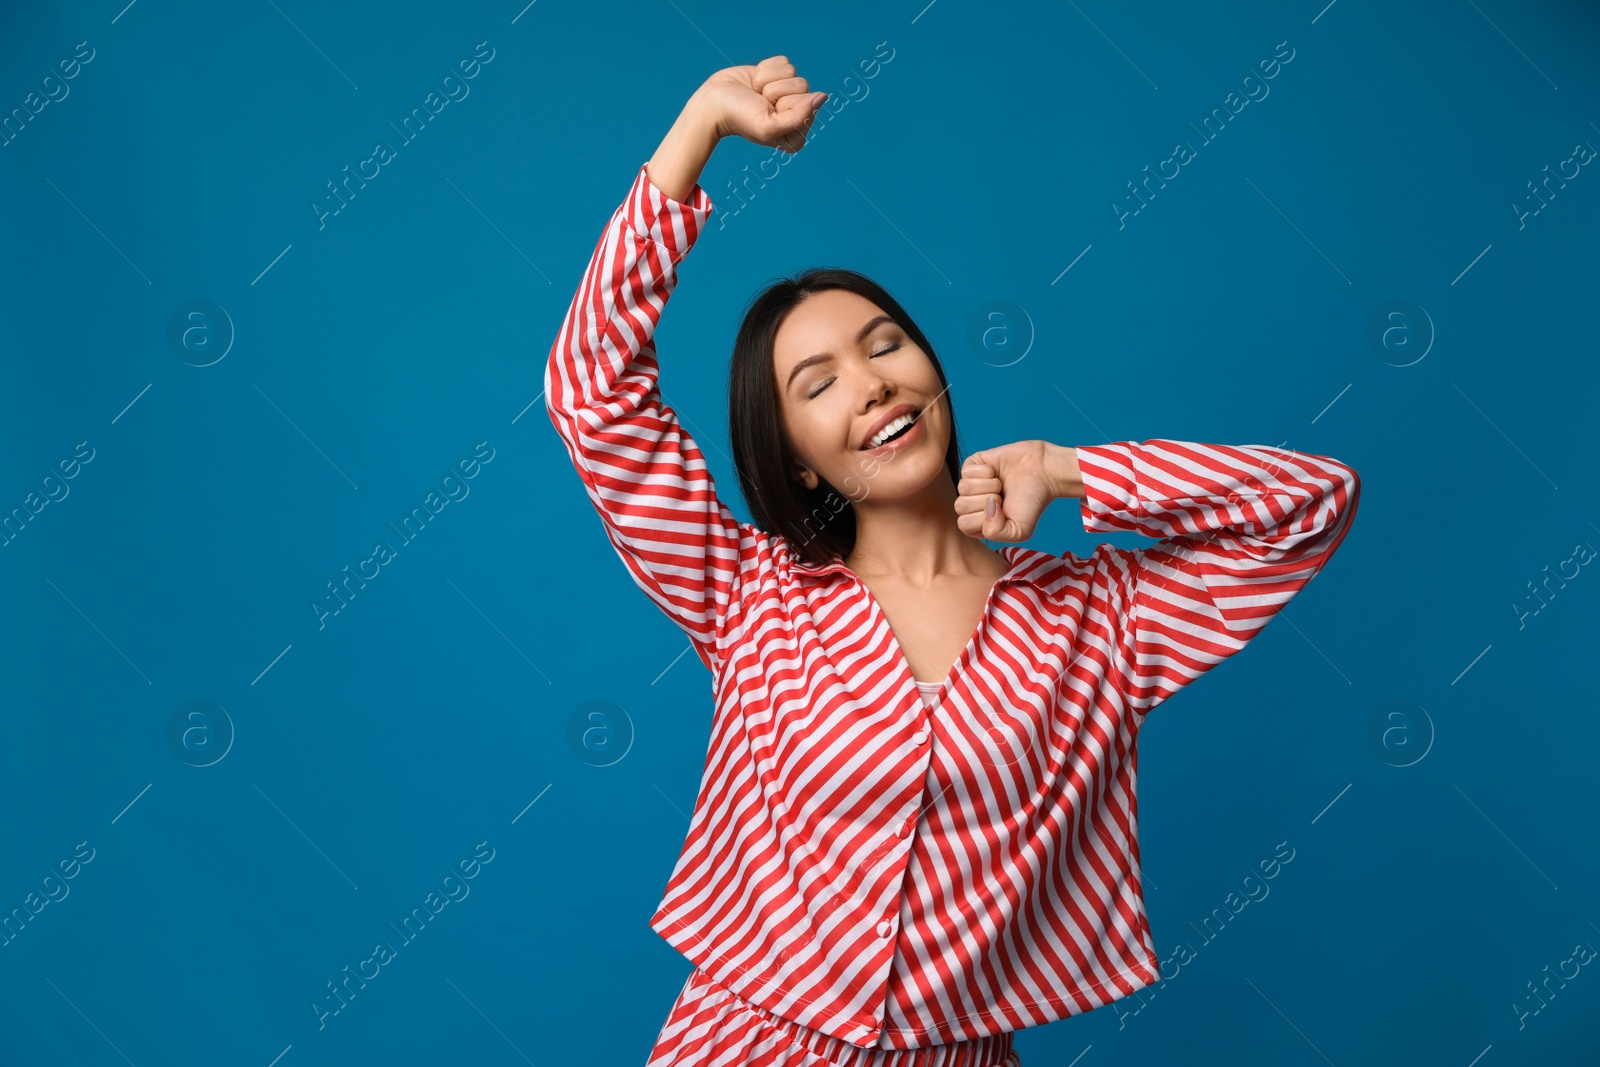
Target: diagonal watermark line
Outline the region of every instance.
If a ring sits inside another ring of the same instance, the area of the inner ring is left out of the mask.
[[[347,82],[351,84],[353,89],[359,90],[359,88],[309,37],[271,0],[267,0],[290,25],[317,51]]]
[[[516,651],[546,680],[547,684],[553,684],[540,668],[529,659],[515,643],[473,602],[456,586],[454,582],[447,577],[446,579],[464,600],[478,612],[502,637]]]
[[[1298,626],[1294,624],[1285,611],[1280,608],[1276,615],[1277,618],[1281,618],[1297,631],[1303,639],[1327,661],[1349,684],[1353,683],[1322,650],[1311,641]]]
[[[1150,83],[1157,92],[1159,88],[1119,47],[1074,3],[1072,5],[1085,20],[1115,49],[1122,55],[1124,59]]]
[[[1091,243],[1075,257],[1073,261],[1066,266],[1056,277],[1050,284],[1053,285],[1079,261],[1085,253],[1093,247]]]
[[[1310,821],[1313,825],[1351,788],[1354,783],[1350,783],[1331,801]]]
[[[315,850],[319,852],[327,862],[351,884],[354,889],[359,889],[351,879],[325,854],[304,832],[278,806],[256,785],[252,781],[251,785],[257,789],[257,790],[279,813],[298,833],[310,843]]]
[[[524,407],[512,421],[513,425],[544,396],[545,390],[542,388],[537,396]]]
[[[947,281],[947,284],[954,284],[922,250],[915,245],[910,239],[876,204],[847,177],[845,179],[858,193],[865,200],[886,220],[902,237],[915,250]]]
[[[1329,404],[1325,406],[1311,422],[1314,425],[1316,421],[1340,399],[1348,389],[1353,386],[1353,382],[1347,385]]]
[[[502,1038],[511,1047],[532,1067],[533,1063],[500,1029],[488,1016],[457,987],[447,976],[445,979],[460,995]]]
[[[286,252],[292,248],[292,243],[284,248],[256,277],[249,285],[253,286],[279,261]]]
[[[1492,248],[1492,243],[1485,247],[1463,271],[1450,283],[1453,286],[1471,269],[1486,252]]]
[[[1550,80],[1548,76],[1539,68],[1533,62],[1509,37],[1495,24],[1488,17],[1475,3],[1472,3],[1472,0],[1468,0],[1468,1],[1489,24],[1510,44],[1513,48],[1517,50],[1528,63],[1545,78],[1545,80],[1551,84],[1553,89],[1559,90],[1559,88],[1554,82]]]
[[[525,806],[511,822],[513,826],[544,794],[554,783],[549,783]]]
[[[79,1013],[100,1035],[114,1049],[115,1049],[121,1057],[131,1065],[134,1064],[100,1029],[82,1010],[55,985],[55,983],[46,977],[45,980]]]
[[[661,788],[652,781],[651,784],[676,811],[688,821],[692,821],[689,816],[684,813]]]
[[[662,677],[692,648],[692,644],[684,646],[685,647],[656,677],[650,684],[653,686]]]
[[[1551,484],[1553,488],[1559,490],[1559,487],[1547,476],[1544,473],[1515,443],[1486,415],[1478,405],[1474,402],[1452,381],[1451,383],[1463,397],[1465,399],[1474,407],[1497,432],[1511,444],[1513,448],[1517,450],[1520,455],[1537,471]]]
[[[283,650],[252,681],[250,685],[255,685],[278,661],[292,647],[292,643]]]
[[[51,584],[62,597],[65,600],[86,620],[102,637],[114,649],[139,673],[144,677],[148,684],[154,684],[130,659],[101,631],[97,625],[92,622],[77,606],[77,605],[68,598],[65,593],[60,590],[47,576],[45,580]]]
[[[1473,806],[1486,821],[1512,845],[1534,869],[1552,885],[1552,887],[1558,890],[1559,888],[1555,883],[1548,878],[1541,869],[1537,867],[1529,857],[1493,822],[1461,789],[1452,782],[1452,786],[1456,788],[1467,802]]]
[[[1260,996],[1282,1016],[1289,1025],[1296,1030],[1305,1041],[1326,1061],[1333,1066],[1333,1061],[1326,1056],[1305,1034],[1299,1027],[1291,1021],[1285,1013],[1273,1002],[1252,982],[1247,978],[1245,979]]]
[[[1252,182],[1247,177],[1246,180],[1258,193],[1265,200],[1286,220],[1302,237],[1315,250],[1343,277],[1344,277],[1348,284],[1353,284],[1346,274],[1345,276],[1343,271],[1338,268],[1336,264],[1330,259],[1311,241],[1299,227],[1290,220],[1286,214],[1281,211],[1274,202],[1273,202]]]
[[[111,822],[114,825],[144,794],[154,783],[149,783],[118,814]]]
[[[105,234],[80,208],[57,187],[47,176],[46,179],[64,200],[88,222],[105,241],[125,259],[141,276],[144,277],[148,284],[154,284],[135,263],[124,254],[121,249],[112,242]]]
[[[300,433],[302,437],[306,439],[308,443],[312,444],[312,447],[317,450],[330,465],[337,471],[355,488],[359,491],[359,487],[335,464],[333,462],[310,438],[296,424],[272,400],[257,386],[252,382],[252,384],[268,403],[272,405],[290,424],[292,426]]]
[[[1111,440],[1070,398],[1061,390],[1059,386],[1052,382],[1052,386],[1076,409],[1095,430],[1096,434],[1103,440]]]
[[[445,179],[452,187],[493,229],[527,262],[546,280],[547,284],[551,284],[547,275],[523,253],[521,249],[491,220],[478,208],[476,204],[447,177]]]
[[[1453,686],[1472,667],[1492,646],[1492,644],[1488,645],[1462,670],[1450,684]]]
[[[667,0],[690,25],[722,56],[729,66],[735,65],[734,61],[718,46],[691,20],[683,12],[673,0]]]
[[[153,382],[146,385],[136,397],[128,403],[110,423],[114,425],[144,394],[153,384]]]

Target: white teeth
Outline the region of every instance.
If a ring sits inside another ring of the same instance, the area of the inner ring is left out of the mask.
[[[886,438],[897,432],[915,420],[916,413],[912,412],[899,417],[888,424],[872,438],[869,447],[874,448],[881,446]]]

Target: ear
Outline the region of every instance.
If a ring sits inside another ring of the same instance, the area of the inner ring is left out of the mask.
[[[794,479],[809,490],[815,490],[819,484],[819,478],[813,471],[798,462],[794,467],[793,474]]]

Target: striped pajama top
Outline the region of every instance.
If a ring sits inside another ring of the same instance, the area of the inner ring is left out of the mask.
[[[713,678],[714,721],[691,824],[651,927],[716,981],[775,1015],[860,1047],[914,1048],[1013,1031],[1088,1011],[1160,980],[1141,890],[1136,801],[1138,730],[1151,708],[1244,646],[1334,554],[1357,512],[1359,477],[1338,460],[1262,446],[1232,446],[1160,439],[1077,447],[1087,532],[1137,532],[1160,540],[1136,551],[1101,544],[1087,558],[1010,545],[997,549],[1011,567],[992,587],[980,621],[950,673],[925,701],[884,613],[843,561],[809,565],[781,538],[737,520],[719,499],[702,453],[660,394],[653,330],[713,204],[699,184],[679,203],[655,187],[643,165],[603,231],[551,350],[544,377],[547,410],[610,540],[636,585],[683,630]]]

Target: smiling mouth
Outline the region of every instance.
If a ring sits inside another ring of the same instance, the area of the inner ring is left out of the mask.
[[[870,444],[862,450],[871,451],[880,448],[904,436],[912,430],[918,423],[923,412],[919,409],[908,413],[909,421],[900,429],[875,445]]]

